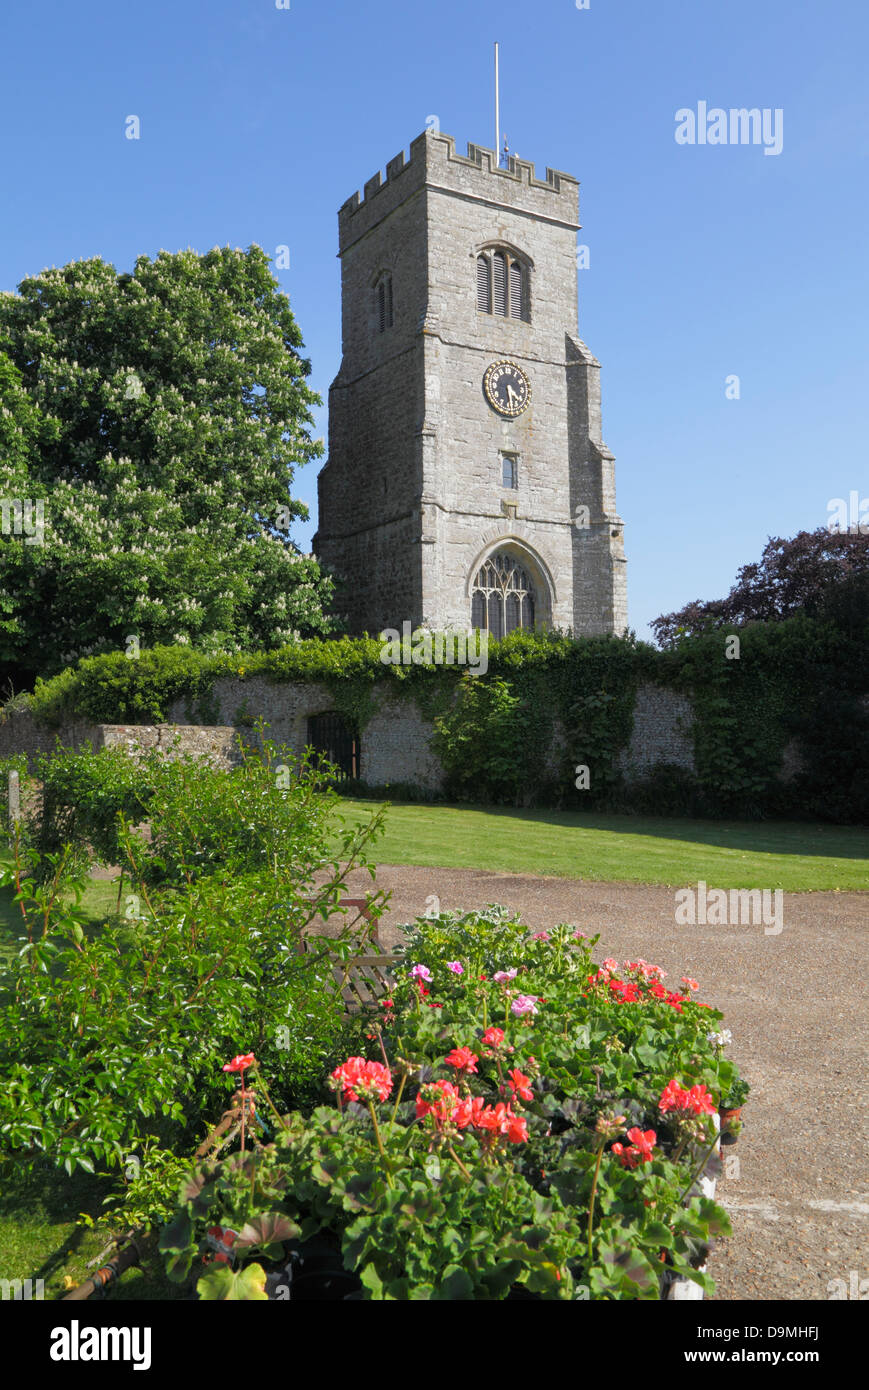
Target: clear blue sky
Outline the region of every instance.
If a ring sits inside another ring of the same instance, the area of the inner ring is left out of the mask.
[[[9,289],[46,266],[97,255],[129,270],[138,254],[219,245],[290,245],[291,267],[278,273],[304,334],[315,388],[325,397],[340,360],[340,314],[336,209],[436,116],[459,145],[493,142],[492,43],[501,43],[502,124],[516,153],[580,178],[582,241],[591,248],[591,268],[580,273],[580,332],[603,364],[604,436],[617,457],[618,504],[626,523],[630,622],[642,636],[650,619],[685,602],[726,594],[739,565],[757,558],[767,537],[825,525],[830,497],[868,494],[867,173],[869,11],[864,0],[659,0],[592,0],[584,11],[571,0],[518,3],[292,0],[288,11],[267,0],[144,0],[136,4],[22,4],[2,18],[3,217],[0,287]],[[783,109],[783,152],[768,157],[761,146],[677,146],[675,112],[708,106]],[[296,534],[307,550],[316,520],[316,477],[313,467],[298,474],[296,492],[312,506],[311,523]],[[124,139],[125,117],[141,119],[141,140]],[[725,399],[727,375],[740,376],[740,400]],[[316,432],[326,435],[325,407]]]

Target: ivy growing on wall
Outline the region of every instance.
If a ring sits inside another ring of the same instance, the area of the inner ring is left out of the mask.
[[[130,661],[121,653],[85,659],[14,702],[42,722],[165,722],[174,703],[183,701],[191,722],[215,722],[218,717],[214,683],[228,676],[243,685],[256,676],[275,683],[315,682],[327,688],[340,714],[362,731],[386,696],[411,700],[434,726],[433,746],[447,772],[449,796],[472,801],[631,809],[631,795],[620,774],[620,755],[630,742],[637,688],[646,681],[687,695],[693,707],[694,774],[662,770],[668,811],[679,810],[680,797],[687,812],[744,816],[802,814],[848,820],[867,818],[869,743],[869,641],[827,619],[799,615],[779,622],[753,623],[733,633],[721,629],[687,637],[662,652],[631,637],[574,638],[553,632],[518,632],[488,646],[488,671],[472,675],[466,665],[384,664],[384,644],[377,638],[310,639],[268,652],[211,656],[182,647],[154,647]],[[799,739],[803,769],[786,784],[781,778],[785,748]],[[261,714],[253,690],[242,702],[246,719]],[[655,804],[655,769],[646,779],[644,808]]]

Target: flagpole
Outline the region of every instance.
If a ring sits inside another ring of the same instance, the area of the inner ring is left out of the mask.
[[[495,76],[495,142],[496,168],[500,166],[500,114],[499,91],[499,44],[495,41],[494,48]]]

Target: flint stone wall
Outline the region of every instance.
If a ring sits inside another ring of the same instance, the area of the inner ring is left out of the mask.
[[[63,747],[99,749],[105,747],[154,748],[207,758],[217,766],[230,767],[239,760],[237,735],[255,747],[258,738],[251,724],[260,714],[268,726],[265,735],[278,745],[286,744],[296,755],[301,755],[307,743],[307,721],[311,716],[336,709],[334,699],[327,687],[305,683],[275,683],[261,677],[227,678],[218,679],[199,722],[192,722],[199,716],[183,701],[173,703],[167,724],[141,725],[69,724],[56,731],[37,724],[26,711],[14,712],[0,727],[0,758],[23,752],[30,757],[53,749],[58,734]],[[429,746],[432,726],[412,701],[384,690],[375,695],[375,712],[361,732],[361,776],[364,781],[379,788],[404,782],[432,792],[443,788],[445,772]],[[632,738],[619,763],[629,781],[660,762],[676,763],[689,770],[693,768],[690,701],[662,687],[641,686],[637,694]],[[553,773],[560,763],[559,748],[553,747],[550,762]]]

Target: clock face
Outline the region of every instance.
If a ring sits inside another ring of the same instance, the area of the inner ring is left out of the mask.
[[[486,398],[491,406],[500,414],[511,417],[517,416],[525,410],[531,398],[531,390],[529,382],[522,370],[515,364],[509,361],[499,361],[489,366],[484,374],[483,385]]]

